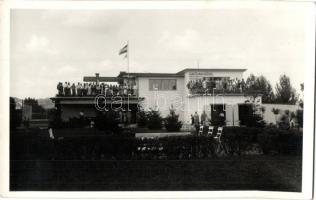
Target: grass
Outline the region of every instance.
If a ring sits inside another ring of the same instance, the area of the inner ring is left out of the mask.
[[[98,161],[86,160],[12,160],[10,164],[10,190],[17,191],[160,191],[164,190],[168,191],[197,190],[195,191],[230,190],[253,190],[276,191],[286,191],[301,192],[301,170],[302,162],[301,157],[295,156],[276,156],[258,155],[256,156],[239,156],[220,158],[213,158],[209,160],[122,160],[98,160]]]

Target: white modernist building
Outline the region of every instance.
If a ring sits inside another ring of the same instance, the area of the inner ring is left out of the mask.
[[[237,126],[241,124],[243,119],[248,111],[250,106],[254,104],[261,104],[261,99],[260,95],[255,98],[250,93],[246,94],[243,89],[244,85],[243,74],[247,69],[222,69],[218,68],[200,69],[187,68],[177,73],[134,73],[120,72],[117,77],[101,77],[97,74],[91,77],[84,77],[84,82],[94,82],[98,84],[105,82],[116,82],[123,87],[123,85],[129,85],[129,88],[133,88],[133,94],[122,98],[122,104],[129,104],[132,114],[136,116],[137,106],[141,106],[145,110],[153,109],[159,111],[163,117],[168,116],[171,107],[179,115],[179,119],[186,124],[191,122],[191,117],[196,111],[200,116],[204,111],[210,122],[221,121],[227,126]],[[56,105],[62,106],[62,118],[65,120],[70,117],[77,116],[80,110],[90,117],[94,117],[97,111],[94,105],[95,101],[95,97],[91,96],[57,96],[52,98]],[[107,104],[118,99],[112,96],[108,98]],[[132,119],[132,123],[137,122]]]

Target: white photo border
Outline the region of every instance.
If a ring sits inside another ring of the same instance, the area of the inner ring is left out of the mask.
[[[0,2],[1,10],[1,33],[0,66],[0,89],[1,93],[0,106],[1,113],[0,118],[1,123],[0,136],[0,193],[3,197],[26,198],[90,198],[127,199],[157,199],[161,198],[166,199],[224,199],[292,199],[311,199],[313,194],[313,174],[314,166],[312,165],[314,158],[314,131],[315,77],[315,8],[313,2],[305,2],[251,1],[243,1],[242,3],[238,1],[134,1],[7,1]],[[305,22],[305,55],[304,78],[304,123],[302,181],[302,192],[275,192],[253,191],[205,191],[199,192],[195,191],[171,192],[13,192],[9,191],[9,101],[10,53],[10,11],[13,9],[70,9],[74,10],[127,9],[224,9],[234,9],[252,7],[256,6],[264,8],[275,8],[284,6],[286,3],[288,6],[299,7],[306,9]]]

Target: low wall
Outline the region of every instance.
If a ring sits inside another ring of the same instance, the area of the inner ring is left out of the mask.
[[[289,110],[291,112],[296,112],[296,110],[301,109],[298,105],[280,104],[262,104],[262,105],[265,109],[265,111],[263,115],[263,117],[267,124],[273,123],[271,124],[276,124],[276,116],[278,120],[283,113],[284,115],[285,110]],[[279,115],[275,116],[273,112],[272,111],[273,107],[275,109],[279,109],[280,111]]]

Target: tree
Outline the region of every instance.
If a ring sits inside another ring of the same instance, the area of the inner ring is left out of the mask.
[[[137,113],[137,123],[139,127],[146,127],[148,120],[147,114],[141,107]]]
[[[262,96],[262,102],[265,103],[273,103],[274,99],[274,95],[272,87],[270,83],[265,77],[261,75],[262,76],[257,77],[252,74],[250,74],[246,81],[246,92],[247,92],[255,94],[261,94]]]
[[[170,114],[165,118],[164,122],[165,122],[164,124],[166,129],[170,132],[174,131],[178,131],[180,130],[182,126],[182,122],[178,119],[179,117],[180,116],[175,114],[175,111],[172,107],[170,110]]]
[[[300,84],[301,90],[301,91],[303,94],[303,99],[302,97],[299,101],[299,105],[303,110],[304,106],[304,99],[303,101],[304,97],[304,83],[302,83]]]
[[[157,130],[162,128],[162,125],[163,119],[160,115],[159,111],[154,110],[150,110],[149,112],[148,110],[147,117],[148,115],[147,127],[150,129]]]
[[[295,104],[297,102],[298,98],[298,96],[295,90],[292,86],[289,77],[285,75],[281,75],[283,76],[280,76],[279,83],[277,83],[276,88],[276,96],[275,94],[276,99],[275,99],[277,103],[291,104]]]
[[[18,111],[17,109],[16,111],[16,103],[14,99],[15,98],[10,97],[10,127],[11,129],[15,129],[20,124],[22,120],[22,117]]]
[[[298,110],[300,109],[296,110],[296,116],[297,122],[299,126],[299,127],[303,128],[303,110]]]

